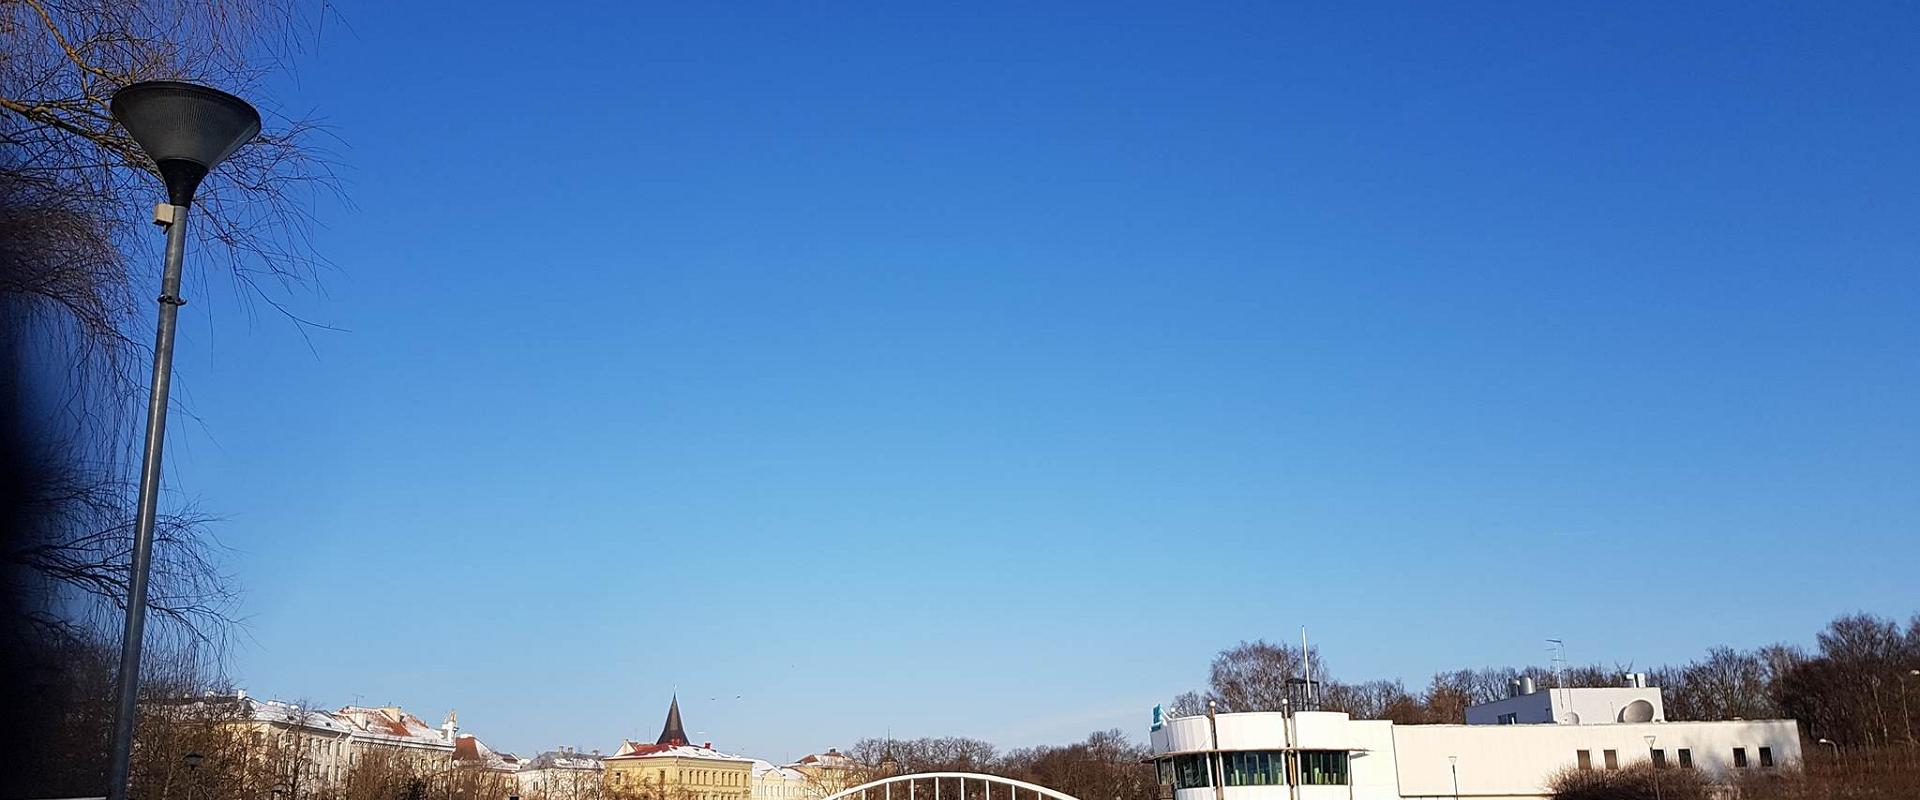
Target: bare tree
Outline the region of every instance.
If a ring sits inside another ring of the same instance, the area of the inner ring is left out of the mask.
[[[132,82],[155,79],[195,79],[261,99],[261,80],[284,66],[291,47],[325,7],[296,0],[189,0],[165,4],[96,0],[0,0],[0,227],[0,352],[33,351],[64,368],[23,374],[14,363],[0,364],[9,382],[0,412],[29,418],[34,437],[9,443],[26,452],[17,484],[5,487],[36,523],[8,542],[1,556],[59,596],[35,622],[89,623],[88,613],[112,609],[124,598],[133,500],[133,415],[144,396],[141,298],[151,290],[157,244],[143,211],[162,196],[154,165],[110,116],[111,93]],[[286,310],[285,292],[311,281],[320,262],[309,243],[315,193],[332,193],[335,182],[312,121],[276,113],[267,107],[268,129],[211,175],[195,199],[196,263],[239,284],[236,294]],[[203,638],[219,635],[227,621],[232,582],[216,570],[203,514],[177,510],[162,526],[154,585],[160,632]]]
[[[1307,679],[1306,668],[1310,663],[1314,681],[1331,680],[1315,648],[1303,656],[1300,649],[1288,644],[1275,644],[1256,639],[1222,651],[1213,660],[1210,671],[1211,699],[1219,703],[1219,711],[1276,711],[1281,709],[1284,701],[1299,703],[1303,696],[1298,685],[1289,682]]]

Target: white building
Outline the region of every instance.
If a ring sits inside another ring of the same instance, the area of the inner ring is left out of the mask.
[[[1708,722],[1620,721],[1621,711],[1632,706],[1635,720],[1645,711],[1634,704],[1659,690],[1634,687],[1641,693],[1628,696],[1610,689],[1561,689],[1563,706],[1548,698],[1548,710],[1614,708],[1605,724],[1529,723],[1524,718],[1507,720],[1507,724],[1399,725],[1383,720],[1354,720],[1342,712],[1261,712],[1190,716],[1165,721],[1151,732],[1151,747],[1158,765],[1163,795],[1178,800],[1394,800],[1400,798],[1545,798],[1549,777],[1566,768],[1613,769],[1648,760],[1670,768],[1700,769],[1721,776],[1735,769],[1768,769],[1797,762],[1801,753],[1797,728],[1791,720]],[[1471,720],[1529,713],[1532,705],[1469,715]],[[1655,701],[1653,719],[1665,718]]]
[[[602,795],[604,765],[598,750],[585,754],[568,746],[536,755],[515,774],[521,795],[538,800],[591,800]]]
[[[794,768],[778,766],[768,761],[756,759],[752,764],[750,800],[815,800],[822,796],[808,776]]]

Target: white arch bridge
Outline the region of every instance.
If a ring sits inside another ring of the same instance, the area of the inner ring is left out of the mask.
[[[827,796],[822,800],[1023,800],[1079,800],[1073,796],[1038,785],[1001,776],[963,772],[927,772],[889,776],[840,791]]]

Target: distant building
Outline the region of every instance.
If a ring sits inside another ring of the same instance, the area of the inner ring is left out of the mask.
[[[1639,762],[1672,769],[1697,769],[1719,777],[1745,770],[1768,770],[1800,761],[1800,738],[1793,720],[1666,722],[1658,688],[1637,685],[1612,689],[1565,689],[1524,693],[1470,709],[1467,725],[1398,725],[1386,720],[1353,720],[1346,713],[1313,711],[1231,713],[1182,717],[1163,721],[1151,730],[1151,747],[1165,798],[1172,800],[1398,800],[1402,798],[1547,798],[1550,777],[1563,769],[1614,770]]]
[[[654,744],[645,744],[626,739],[614,754],[604,758],[606,791],[616,794],[634,794],[671,800],[750,800],[753,760],[713,750],[711,743],[690,744],[684,729],[676,696],[672,702],[661,734]]]
[[[816,797],[824,797],[865,782],[871,777],[859,763],[834,748],[829,748],[825,753],[807,754],[788,766],[803,775],[811,785]]]
[[[455,716],[451,712],[439,728],[431,727],[420,718],[396,706],[375,707],[345,706],[331,716],[348,726],[351,732],[351,761],[355,763],[371,756],[396,757],[424,767],[449,767],[451,763],[458,728]]]
[[[529,800],[596,800],[602,796],[604,766],[598,750],[583,754],[571,747],[563,747],[533,756],[516,774],[520,794]]]
[[[451,757],[454,768],[480,770],[503,773],[517,773],[523,766],[521,760],[512,753],[494,751],[471,734],[461,734],[456,737]]]
[[[752,765],[750,795],[750,800],[818,800],[823,796],[805,774],[795,768],[779,766],[763,760],[753,760]]]
[[[348,706],[332,713],[281,701],[252,698],[243,690],[234,694],[185,699],[171,704],[182,709],[193,707],[213,709],[253,745],[249,758],[259,759],[273,775],[277,784],[287,787],[288,800],[296,800],[339,785],[355,767],[371,759],[387,759],[413,771],[428,772],[460,767],[509,774],[519,767],[519,760],[509,753],[495,752],[471,736],[457,736],[457,722],[452,714],[438,729],[396,706],[372,707]]]
[[[305,709],[298,705],[278,701],[250,698],[243,691],[230,698],[215,698],[210,702],[238,704],[246,733],[260,749],[261,756],[269,761],[278,781],[298,795],[305,795],[309,790],[330,786],[344,778],[351,765],[352,729],[327,712]]]

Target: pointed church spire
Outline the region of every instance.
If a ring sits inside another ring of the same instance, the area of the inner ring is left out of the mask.
[[[670,746],[682,746],[690,744],[682,723],[680,710],[678,706],[676,693],[673,698],[660,737],[655,744]]]

